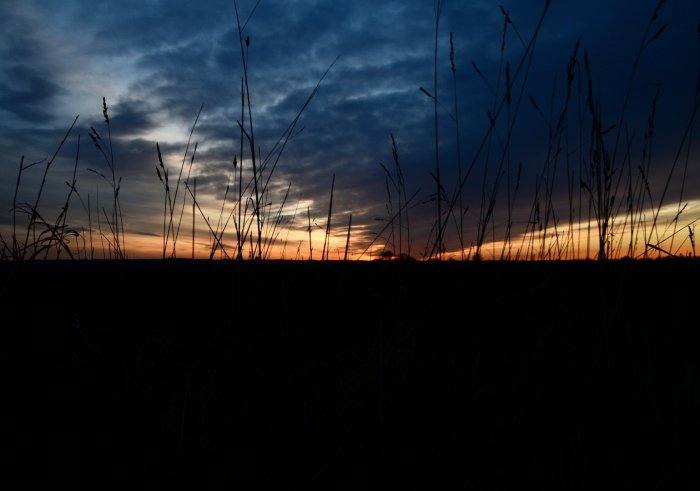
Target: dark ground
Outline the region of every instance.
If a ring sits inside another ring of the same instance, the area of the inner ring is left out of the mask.
[[[541,263],[364,263],[131,261],[0,264],[2,435],[4,480],[19,476],[26,484],[59,483],[105,488],[206,486],[221,481],[247,488],[277,484],[287,489],[298,483],[305,488],[521,489],[530,484],[540,489],[697,489],[700,484],[700,326],[698,315],[700,261],[641,261]]]

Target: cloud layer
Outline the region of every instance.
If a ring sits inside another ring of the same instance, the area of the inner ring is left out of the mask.
[[[504,15],[497,1],[443,1],[438,34],[438,132],[442,182],[447,198],[453,198],[458,182],[456,115],[460,123],[459,144],[463,175],[472,169],[463,191],[465,246],[477,241],[477,225],[488,212],[490,197],[495,199],[489,240],[503,240],[511,201],[513,236],[526,229],[538,199],[543,210],[549,200],[564,224],[571,189],[577,216],[587,217],[586,197],[579,210],[580,182],[587,180],[580,163],[590,164],[590,117],[585,104],[588,91],[583,52],[587,52],[595,97],[605,126],[614,128],[605,136],[610,153],[617,140],[616,173],[626,172],[643,164],[653,96],[658,92],[652,160],[646,176],[654,199],[658,203],[693,109],[698,73],[698,25],[700,5],[693,0],[679,0],[662,5],[646,40],[665,24],[669,26],[645,48],[632,83],[620,139],[616,139],[633,64],[657,1],[552,0],[531,57],[523,57],[545,3],[515,0],[503,5],[509,14],[503,46]],[[21,155],[30,164],[51,155],[77,113],[80,121],[50,172],[46,206],[61,202],[77,151],[77,134],[81,135],[77,187],[86,193],[109,187],[87,168],[104,171],[105,162],[86,136],[91,126],[106,137],[101,97],[107,97],[117,173],[123,177],[123,208],[134,233],[162,235],[163,190],[154,168],[158,163],[154,142],[159,142],[172,179],[180,170],[190,129],[201,105],[205,105],[192,139],[199,144],[191,177],[197,177],[199,197],[215,217],[228,183],[235,188],[233,158],[240,160],[242,58],[233,2],[136,1],[60,2],[34,0],[0,7],[0,188],[9,209]],[[239,18],[251,43],[246,48],[255,142],[264,156],[274,149],[328,67],[337,60],[299,120],[272,177],[270,200],[278,207],[290,182],[289,214],[300,205],[321,225],[325,222],[332,178],[335,174],[334,205],[338,223],[346,223],[350,212],[357,230],[355,246],[360,251],[387,221],[388,192],[381,163],[393,172],[391,134],[395,139],[408,195],[417,193],[410,214],[415,256],[430,242],[436,209],[434,100],[418,88],[434,96],[435,1],[389,1],[261,0],[239,0]],[[678,200],[682,184],[684,202],[699,199],[697,151],[684,148],[665,200]],[[563,108],[567,90],[567,64],[579,39],[578,62],[565,131],[553,142],[549,137]],[[25,172],[19,199],[29,200],[41,176],[40,165]],[[503,106],[489,138],[484,139],[506,90],[506,64],[513,81],[510,107]],[[449,218],[445,239],[448,251],[458,249],[456,218]],[[302,234],[307,225],[298,211],[293,230]],[[450,63],[450,33],[454,34],[455,80]],[[250,166],[250,149],[246,144],[243,166]],[[394,212],[398,203],[396,189],[391,188]],[[0,223],[9,224],[10,216],[2,213]],[[549,185],[551,196],[540,194]],[[552,182],[541,181],[547,172]]]

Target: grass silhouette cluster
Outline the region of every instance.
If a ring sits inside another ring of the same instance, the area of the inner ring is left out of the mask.
[[[439,48],[442,1],[435,1],[434,85],[431,90],[420,87],[420,94],[431,99],[434,116],[435,169],[429,172],[436,189],[421,201],[420,190],[410,191],[400,162],[397,141],[391,134],[392,166],[383,165],[387,202],[373,239],[353,245],[352,217],[346,229],[332,230],[335,175],[332,180],[326,224],[318,224],[307,206],[308,249],[300,241],[296,257],[313,259],[312,231],[319,229],[325,232],[320,260],[330,259],[331,237],[345,243],[343,259],[380,256],[417,257],[416,240],[425,240],[422,259],[480,259],[523,260],[687,256],[695,257],[695,225],[700,218],[685,218],[693,133],[700,104],[700,76],[673,159],[667,165],[662,189],[652,189],[649,176],[661,173],[653,152],[658,93],[651,103],[640,159],[635,158],[627,122],[637,71],[648,48],[662,36],[667,26],[660,21],[665,0],[659,0],[647,23],[622,97],[619,115],[613,122],[605,120],[601,94],[596,91],[594,62],[578,40],[566,65],[566,84],[562,99],[554,86],[548,111],[527,90],[537,44],[552,1],[547,0],[530,38],[524,38],[506,8],[500,7],[503,23],[496,83],[492,84],[475,62],[471,66],[493,94],[487,128],[471,160],[464,159],[458,100],[459,47],[449,32],[449,66],[453,94],[438,94],[442,63]],[[292,182],[281,196],[275,174],[287,146],[300,131],[298,124],[337,59],[324,72],[288,126],[265,154],[256,139],[255,117],[249,82],[249,37],[247,27],[253,13],[241,20],[236,2],[236,31],[242,65],[238,152],[233,156],[231,174],[215,222],[198,198],[193,171],[198,145],[193,139],[204,105],[193,122],[176,178],[156,143],[156,175],[163,191],[162,258],[177,258],[186,210],[192,210],[192,255],[194,259],[196,221],[203,222],[210,246],[209,259],[268,259],[274,257],[275,246],[289,242],[280,235],[294,227],[299,204],[291,217],[287,212]],[[0,259],[14,261],[47,258],[127,259],[126,235],[129,229],[120,198],[122,177],[118,175],[107,103],[103,97],[104,137],[92,126],[88,135],[104,161],[104,170],[88,169],[108,185],[110,197],[93,204],[92,193],[79,194],[75,175],[80,161],[80,135],[75,135],[76,117],[49,160],[26,165],[21,156],[11,208],[12,228],[0,236]],[[545,160],[534,176],[534,193],[526,220],[516,221],[516,204],[524,209],[529,205],[522,203],[522,182],[529,177],[513,150],[514,131],[524,106],[529,104],[540,115],[548,131]],[[77,139],[73,173],[64,204],[52,219],[41,206],[49,171],[69,138]],[[23,177],[30,168],[43,164],[43,176],[34,201],[22,203],[16,201]],[[448,160],[443,152],[439,124],[441,112],[446,112],[454,123],[457,154]],[[415,238],[417,208],[434,206],[433,222],[427,237]],[[442,171],[453,161],[457,180],[450,189]],[[465,194],[479,168],[481,196]],[[514,39],[521,55],[511,63],[506,54],[509,40]],[[662,225],[662,211],[675,207],[675,215]],[[79,217],[71,205],[78,198],[83,212]],[[470,216],[477,218],[473,228],[465,222]],[[671,189],[679,189],[677,200],[671,196]]]

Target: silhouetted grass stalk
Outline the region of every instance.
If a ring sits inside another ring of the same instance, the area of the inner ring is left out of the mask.
[[[348,260],[348,256],[350,243],[351,230],[352,226],[352,212],[349,216],[349,221],[348,225],[346,243],[343,260],[346,261]],[[692,230],[691,232],[691,241],[692,239]]]
[[[435,146],[435,167],[436,195],[437,204],[436,215],[436,236],[435,245],[437,249],[437,258],[441,259],[444,251],[443,236],[442,209],[442,191],[439,156],[439,138],[438,115],[438,47],[439,23],[442,11],[442,0],[435,0],[434,8],[435,10],[435,26],[434,49],[434,88],[433,92],[434,110]]]
[[[457,96],[457,82],[454,43],[454,35],[450,31],[450,56],[451,68],[453,76],[453,90],[456,142],[457,160],[458,182],[462,181],[463,174],[461,152],[461,135],[459,123],[459,108]],[[457,221],[457,230],[460,247],[460,251],[461,259],[464,260],[465,256],[464,227],[464,215],[463,194],[461,190],[458,190],[458,203],[459,217]]]
[[[76,116],[51,158],[47,162],[44,171],[39,189],[33,205],[29,209],[30,216],[24,241],[22,245],[22,254],[19,256],[21,260],[25,260],[30,237],[33,233],[35,238],[32,244],[33,250],[33,256],[36,256],[38,245],[35,237],[37,221],[43,221],[38,213],[38,209],[42,195],[46,182],[47,175],[49,170],[72,131],[79,117],[80,116]],[[19,186],[19,178],[18,183]]]
[[[332,215],[333,199],[335,179],[335,174],[333,174],[331,189],[326,229],[323,249],[322,256],[322,260],[328,260],[329,246],[329,242],[331,231],[331,221]]]
[[[246,49],[244,49],[243,32],[243,28],[240,23],[240,19],[236,0],[234,0],[234,7],[236,15],[237,28],[238,34],[245,86],[245,91],[248,113],[249,133],[246,134],[250,146],[253,175],[254,194],[255,198],[253,211],[257,228],[257,249],[253,253],[253,257],[257,259],[262,259],[262,233],[260,213],[260,195],[258,183],[259,178],[258,173],[256,155],[256,149],[254,129],[251,105],[251,101],[248,76],[248,56],[247,49],[250,45],[250,36],[246,37],[245,43]],[[244,122],[240,122],[241,130],[244,130],[243,125]]]
[[[449,202],[449,206],[447,215],[449,216],[458,202],[459,196],[466,184],[476,163],[479,161],[482,153],[489,143],[492,134],[494,130],[494,125],[490,123],[481,141],[469,166],[462,178],[455,193]],[[551,2],[551,0],[546,0],[545,5],[532,35],[529,41],[525,46],[525,50],[512,74],[511,86],[518,80],[520,73],[533,50],[539,35]],[[506,103],[506,97],[504,96],[489,119],[493,122],[499,116]],[[481,73],[475,63],[472,64],[479,75]],[[480,259],[479,254],[474,254],[475,259]]]
[[[175,188],[175,192],[173,196],[172,203],[176,205],[178,196],[180,184],[182,180],[182,175],[193,134],[197,125],[199,119],[204,107],[202,103],[190,131],[178,177]],[[177,226],[175,229],[174,224],[174,205],[170,210],[170,217],[168,227],[172,234],[172,252],[171,257],[176,257],[176,245],[180,230],[185,208],[186,194],[184,193]],[[189,182],[191,171],[197,150],[198,143],[196,141],[190,160],[187,176],[184,182]],[[168,233],[166,233],[166,248],[168,240]]]

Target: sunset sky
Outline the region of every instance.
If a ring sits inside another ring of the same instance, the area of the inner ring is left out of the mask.
[[[582,183],[593,184],[579,169],[589,164],[591,126],[584,59],[587,51],[594,96],[611,158],[620,127],[619,149],[612,163],[614,183],[623,175],[614,206],[622,202],[628,174],[636,187],[644,168],[653,207],[645,190],[642,213],[650,217],[663,197],[657,242],[679,229],[672,250],[690,251],[688,230],[700,216],[699,123],[691,119],[698,100],[700,1],[668,0],[643,36],[659,0],[552,0],[533,49],[518,68],[545,6],[545,0],[443,0],[440,14],[437,49],[439,158],[442,184],[448,199],[456,196],[458,168],[455,114],[460,123],[459,148],[464,173],[474,163],[462,194],[464,246],[470,255],[479,236],[477,226],[494,194],[493,212],[484,235],[483,256],[501,255],[506,234],[510,186],[513,252],[539,237],[546,210],[551,209],[548,235],[564,234],[552,249],[585,256],[586,240],[568,232],[570,188],[575,230],[587,229],[588,199]],[[231,185],[223,216],[229,216],[237,197],[232,160],[239,159],[242,63],[233,0],[193,2],[176,0],[62,1],[25,0],[0,2],[0,232],[7,243],[12,238],[12,199],[22,155],[25,167],[52,155],[76,116],[80,119],[52,165],[38,212],[48,221],[54,221],[66,197],[80,138],[76,186],[84,202],[100,199],[109,216],[111,188],[93,170],[108,175],[106,164],[88,136],[92,126],[105,138],[102,97],[108,104],[116,175],[122,177],[120,194],[128,257],[156,257],[162,254],[164,190],[156,172],[158,142],[173,185],[181,166],[192,123],[203,105],[187,159],[198,142],[190,183],[197,178],[197,198],[212,227],[216,229],[228,181]],[[249,36],[248,61],[250,95],[256,145],[267,156],[331,64],[337,59],[299,120],[271,178],[265,205],[274,218],[291,183],[272,257],[308,258],[308,216],[312,221],[314,259],[321,258],[332,182],[335,175],[329,258],[342,257],[351,213],[351,257],[358,258],[390,216],[383,164],[394,174],[391,134],[395,138],[408,196],[415,196],[409,207],[411,255],[421,258],[434,239],[436,150],[434,108],[434,96],[435,0],[260,0],[237,0],[244,39]],[[17,203],[34,203],[46,162],[23,171]],[[554,130],[567,98],[567,65],[580,38],[566,132]],[[177,256],[191,255],[191,200],[187,197]],[[446,257],[459,257],[458,212],[447,220],[445,243]],[[196,255],[207,257],[212,238],[203,217],[196,212]],[[637,52],[645,39],[649,42],[640,59],[622,127],[618,124]],[[511,102],[499,112],[490,138],[479,153],[492,117],[506,96],[506,64],[512,79]],[[388,226],[371,250],[377,255],[384,246],[399,252],[398,225],[395,221],[393,241]],[[80,231],[87,227],[87,213],[74,197],[67,222]],[[658,92],[652,141],[645,144],[652,101]],[[536,209],[540,210],[537,236],[522,236]],[[454,38],[457,109],[450,55],[450,32]],[[246,145],[243,162],[244,182],[250,178],[250,148]],[[222,239],[229,252],[236,239],[232,224]],[[404,227],[400,250],[407,252],[408,232]],[[503,55],[501,51],[505,18],[500,3],[508,14]],[[397,211],[397,192],[392,187],[393,212]],[[548,145],[550,123],[557,140]],[[624,221],[624,203],[616,222]],[[669,222],[682,209],[676,225]]]

